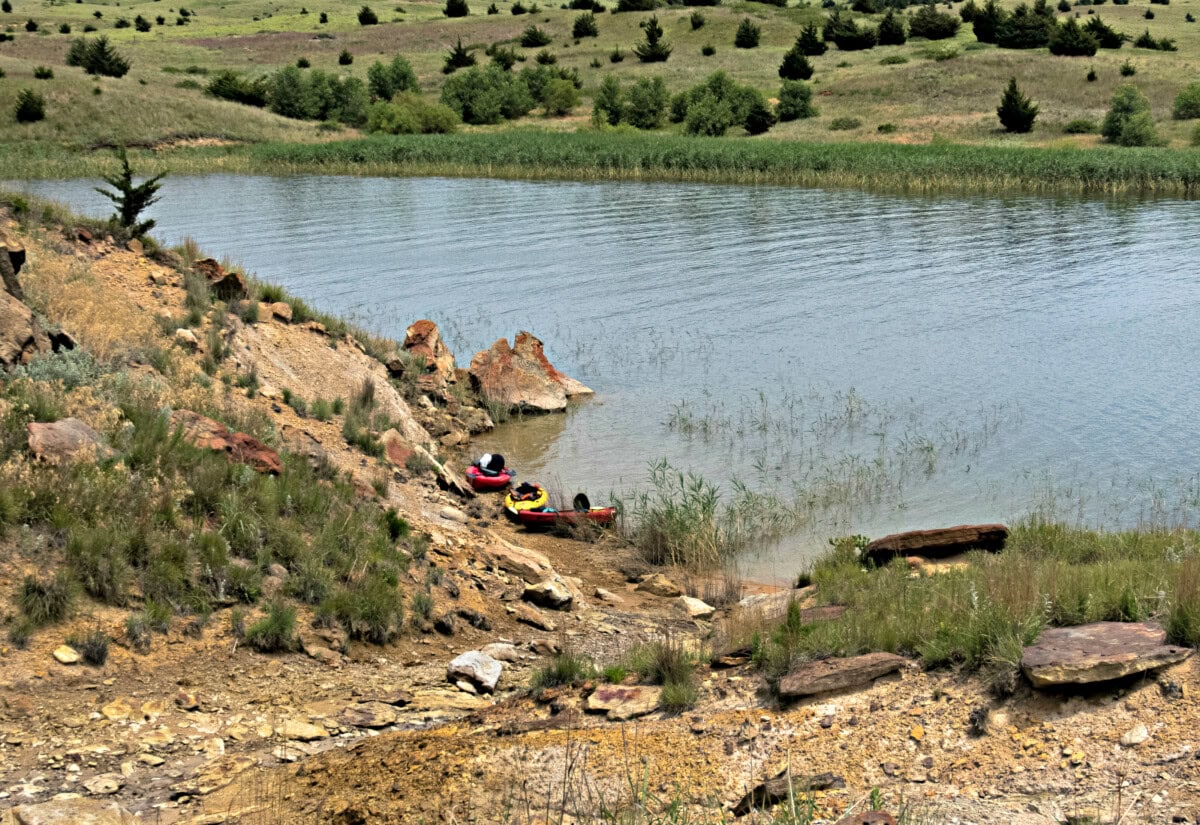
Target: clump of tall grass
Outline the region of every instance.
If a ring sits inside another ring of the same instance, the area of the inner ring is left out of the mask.
[[[291,651],[295,646],[296,608],[281,602],[273,602],[268,606],[267,615],[251,626],[245,632],[244,642],[259,652],[269,653]]]
[[[595,664],[590,658],[573,650],[567,649],[553,657],[549,663],[536,669],[531,678],[531,685],[534,691],[563,685],[579,685],[588,680],[595,678],[597,672]]]
[[[696,674],[699,657],[687,648],[678,637],[668,636],[635,646],[628,651],[620,664],[606,669],[606,675],[612,677],[620,675],[623,680],[625,672],[636,673],[640,682],[662,686],[661,704],[663,708],[673,711],[682,711],[695,705],[699,695]]]
[[[35,627],[62,621],[69,614],[74,598],[74,582],[65,571],[59,571],[51,580],[28,575],[18,587],[15,596],[16,604],[22,615],[26,619]]]
[[[843,542],[815,564],[811,575],[822,603],[846,605],[846,613],[837,620],[805,623],[797,606],[784,619],[751,639],[754,659],[771,677],[779,677],[798,662],[882,650],[918,658],[925,667],[956,665],[983,672],[999,693],[1015,685],[1021,653],[1047,627],[1110,621],[1164,620],[1173,637],[1184,643],[1200,630],[1200,565],[1193,560],[1200,547],[1200,533],[1184,530],[1093,531],[1032,519],[1016,524],[1002,553],[972,555],[970,565],[931,576],[916,575],[900,560],[878,570],[864,567],[851,542]]]
[[[105,633],[97,629],[94,629],[85,634],[73,634],[66,639],[67,644],[79,652],[85,663],[97,667],[103,666],[107,660],[111,638]]]

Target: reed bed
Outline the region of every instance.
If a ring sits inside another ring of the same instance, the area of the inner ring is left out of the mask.
[[[343,174],[377,176],[452,176],[594,181],[625,180],[826,186],[903,192],[1026,193],[1193,197],[1200,185],[1200,151],[1151,148],[1041,148],[976,146],[939,142],[921,145],[870,143],[824,143],[591,132],[561,133],[511,130],[503,133],[464,133],[448,135],[378,137],[313,144],[271,142],[253,145],[176,149],[139,160],[138,169],[179,173],[229,172],[279,174]],[[9,175],[29,177],[93,174],[110,166],[109,159],[75,158],[54,151],[22,150],[11,159]]]

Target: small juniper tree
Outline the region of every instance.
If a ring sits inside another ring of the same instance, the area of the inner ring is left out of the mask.
[[[1096,37],[1079,26],[1073,18],[1068,18],[1066,22],[1059,26],[1051,36],[1048,44],[1050,53],[1059,56],[1094,56],[1099,47],[1099,43]]]
[[[593,99],[593,110],[592,119],[596,125],[607,124],[611,126],[616,126],[621,122],[624,102],[624,94],[619,81],[614,75],[607,75],[600,85]]]
[[[447,56],[442,70],[444,74],[450,74],[460,68],[466,68],[476,65],[476,59],[473,53],[464,46],[459,38],[456,44],[452,47],[450,52]]]
[[[779,93],[778,116],[781,121],[789,121],[817,116],[817,110],[812,101],[813,97],[811,86],[801,81],[784,81]]]
[[[1110,109],[1105,118],[1101,128],[1101,133],[1106,141],[1123,146],[1144,146],[1157,144],[1158,139],[1147,98],[1133,84],[1124,84],[1117,89],[1113,96]]]
[[[759,98],[753,101],[750,106],[744,124],[747,132],[751,135],[763,134],[776,124],[777,118],[775,114],[763,99]]]
[[[645,41],[634,48],[634,52],[640,61],[645,63],[656,62],[665,62],[669,57],[672,51],[672,47],[662,39],[664,32],[655,15],[639,24],[645,34]]]
[[[785,55],[778,70],[779,77],[786,80],[807,80],[811,78],[814,70],[801,48],[799,40]]]
[[[1006,131],[1017,133],[1027,133],[1031,131],[1038,112],[1038,106],[1019,91],[1015,78],[1011,78],[997,110],[998,116]]]
[[[7,13],[11,13],[13,8],[10,0],[3,0],[3,2],[0,2],[0,11]]]
[[[339,65],[346,66],[352,64],[354,59],[353,55],[347,49],[343,49],[339,56],[338,61]]]
[[[739,25],[735,35],[734,45],[738,48],[748,49],[755,48],[759,45],[761,31],[760,27],[756,25],[748,18],[744,18]]]
[[[805,56],[819,56],[824,54],[828,48],[815,24],[811,23],[804,27],[796,43]]]
[[[378,16],[369,6],[365,5],[360,8],[357,14],[358,23],[363,26],[378,24]],[[325,18],[325,13],[322,13],[322,17]],[[323,18],[322,23],[326,21]]]
[[[31,123],[40,121],[45,118],[45,99],[40,95],[27,88],[22,90],[18,95],[14,113],[17,123]]]
[[[878,41],[880,46],[905,45],[908,34],[903,21],[889,8],[880,23],[878,29]]]
[[[105,183],[114,188],[115,192],[96,187],[96,191],[113,201],[117,208],[117,212],[113,218],[130,237],[138,237],[146,233],[156,225],[154,219],[139,220],[141,213],[158,200],[157,193],[161,187],[162,174],[155,176],[135,185],[133,181],[133,172],[129,164],[125,148],[121,147],[116,153],[122,167],[120,173],[102,177]]]
[[[586,37],[598,37],[598,27],[595,15],[591,12],[584,12],[575,18],[572,30],[572,34],[574,38],[579,39]]]
[[[468,4],[465,0],[447,0],[443,13],[446,17],[455,18],[468,16],[470,12]]]

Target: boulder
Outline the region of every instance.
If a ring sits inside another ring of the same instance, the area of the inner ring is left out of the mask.
[[[200,349],[200,341],[192,330],[187,328],[178,328],[174,334],[174,338],[177,344],[190,351],[195,351]]]
[[[1008,533],[1008,528],[1000,523],[980,525],[961,525],[953,527],[914,531],[892,534],[869,543],[863,552],[863,558],[881,566],[896,557],[919,556],[927,558],[943,558],[971,550],[998,552],[1003,549]]]
[[[66,665],[72,665],[78,663],[80,659],[79,653],[71,646],[64,644],[55,648],[52,654],[59,663]]]
[[[682,589],[676,584],[661,573],[655,573],[644,577],[637,585],[635,590],[666,598],[675,598],[683,595]]]
[[[267,307],[270,315],[276,319],[285,323],[291,323],[293,316],[293,310],[291,304],[281,301],[279,302],[270,303]]]
[[[219,262],[211,258],[205,258],[195,262],[193,269],[207,279],[209,288],[215,298],[222,301],[245,300],[250,293],[243,275],[237,272],[226,271]]]
[[[875,679],[898,670],[907,663],[905,658],[890,653],[877,652],[846,658],[834,658],[802,664],[781,678],[778,687],[779,697],[786,699],[814,695],[826,692],[841,690],[869,683]]]
[[[540,606],[558,610],[565,610],[570,608],[573,598],[571,591],[560,579],[547,579],[536,584],[527,584],[521,597],[525,600]]]
[[[292,719],[286,722],[276,729],[276,734],[285,740],[300,741],[312,741],[326,738],[330,735],[324,728],[301,720]]]
[[[182,429],[184,437],[196,447],[209,449],[226,453],[232,460],[246,464],[258,472],[279,475],[283,470],[279,454],[258,440],[244,433],[234,433],[218,422],[188,410],[179,410],[171,414],[171,425]]]
[[[53,464],[57,464],[84,459],[94,459],[109,456],[113,452],[103,445],[100,434],[83,422],[73,418],[67,418],[53,423],[31,423],[27,425],[28,436],[27,441],[30,452],[37,459]]]
[[[483,552],[490,566],[518,576],[527,583],[535,583],[553,577],[554,571],[548,558],[542,553],[500,540],[491,542]]]
[[[140,821],[114,802],[82,798],[53,799],[39,804],[21,805],[11,808],[0,822],[15,825],[135,825]]]
[[[52,342],[30,309],[19,299],[5,291],[0,293],[0,366],[11,366],[27,363],[39,354],[50,352],[52,348]]]
[[[565,412],[568,399],[594,393],[590,389],[554,368],[544,354],[542,342],[528,332],[521,331],[516,337],[511,348],[505,338],[498,339],[488,350],[481,351],[473,357],[469,372],[473,386],[481,397],[490,403],[531,412]]]
[[[742,797],[734,807],[732,812],[735,817],[742,817],[757,809],[764,809],[788,798],[793,792],[797,798],[804,798],[814,791],[823,791],[845,788],[845,781],[840,777],[831,773],[825,773],[809,776],[797,776],[784,767],[784,770],[764,781]]]
[[[715,613],[715,608],[709,605],[700,599],[684,595],[679,597],[677,603],[679,607],[689,618],[697,620],[707,620],[712,618]]]
[[[634,686],[612,685],[601,685],[587,699],[585,709],[589,712],[606,714],[608,719],[614,721],[622,721],[646,715],[656,710],[660,704],[662,687],[639,685]]]
[[[432,376],[435,387],[442,387],[455,376],[455,359],[440,337],[440,332],[436,324],[429,320],[418,320],[407,328],[403,347],[407,352],[424,365],[427,375]]]
[[[503,664],[489,656],[479,651],[471,651],[460,655],[450,662],[447,669],[447,679],[452,683],[462,680],[475,685],[481,692],[493,693],[503,670]]]
[[[1166,632],[1156,625],[1147,623],[1100,622],[1081,626],[1049,629],[1043,632],[1035,644],[1024,649],[1021,662],[1022,670],[1035,687],[1059,687],[1103,682],[1177,663],[1191,657],[1193,649],[1166,644]]]

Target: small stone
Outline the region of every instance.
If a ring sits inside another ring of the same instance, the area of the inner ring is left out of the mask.
[[[691,618],[697,620],[707,620],[712,618],[716,609],[697,598],[684,595],[679,597],[678,602],[684,612]]]
[[[118,774],[104,774],[92,778],[83,783],[84,787],[91,793],[95,795],[110,795],[119,791],[124,784],[124,778]]]
[[[71,665],[75,664],[79,661],[80,656],[76,650],[68,645],[59,645],[53,652],[53,657],[62,664],[67,665]]]
[[[291,323],[293,316],[293,311],[291,305],[286,302],[276,302],[269,305],[270,314],[275,318],[286,323]]]
[[[1139,724],[1122,734],[1120,741],[1121,745],[1127,747],[1135,747],[1147,741],[1150,737],[1150,733],[1144,724]]]
[[[143,720],[152,723],[156,721],[165,711],[165,703],[161,700],[148,700],[142,704],[140,709]]]
[[[612,605],[619,605],[624,603],[624,599],[609,591],[603,588],[597,587],[594,592],[594,596],[598,599]]]
[[[918,724],[912,726],[909,732],[909,737],[918,742],[923,740],[925,736],[925,731],[922,725]]]
[[[536,654],[542,656],[553,656],[561,653],[561,648],[558,643],[550,640],[541,639],[537,639],[530,642],[530,649]]]
[[[156,755],[146,753],[148,754],[139,754],[138,759],[141,763],[151,767],[157,767],[162,765],[166,762],[163,758]]]
[[[128,719],[134,715],[133,709],[128,701],[123,698],[119,698],[101,708],[101,712],[103,716],[111,721],[120,721]]]
[[[200,703],[196,693],[182,691],[175,695],[174,701],[176,705],[183,710],[188,711],[194,711],[199,709]]]
[[[199,340],[192,330],[185,328],[180,328],[175,331],[174,336],[176,343],[189,350],[197,350],[200,346]]]

